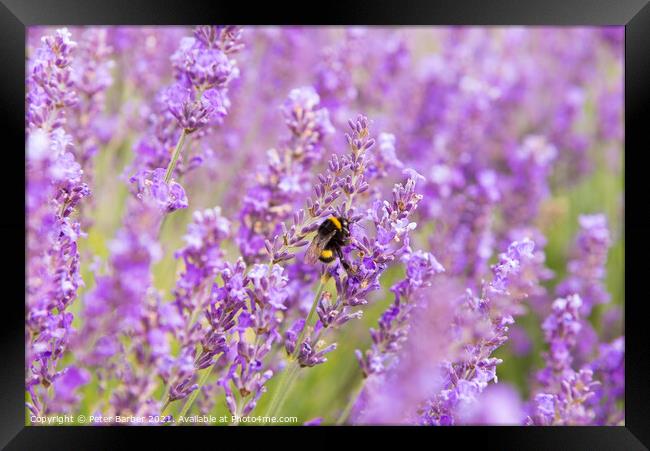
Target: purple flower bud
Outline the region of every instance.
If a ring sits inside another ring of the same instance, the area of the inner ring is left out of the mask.
[[[184,189],[181,185],[173,181],[167,183],[164,181],[165,169],[159,168],[153,171],[142,170],[130,178],[130,182],[135,185],[135,195],[145,202],[149,202],[158,207],[161,211],[170,213],[178,209],[187,208],[188,202]]]

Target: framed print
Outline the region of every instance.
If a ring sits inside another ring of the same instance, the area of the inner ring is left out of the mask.
[[[646,110],[650,8],[645,2],[558,2],[548,7],[506,0],[489,4],[405,6],[396,17],[388,2],[351,6],[339,25],[333,15],[299,17],[276,10],[260,19],[213,6],[159,8],[147,1],[112,6],[107,2],[6,2],[2,9],[3,99],[6,132],[24,152],[10,152],[6,182],[7,280],[13,289],[24,278],[24,309],[11,294],[6,304],[3,442],[10,449],[64,448],[72,440],[81,447],[108,446],[128,426],[128,434],[223,430],[236,434],[320,431],[316,426],[347,432],[451,434],[459,441],[484,434],[509,449],[557,449],[559,442],[578,449],[647,449],[648,356],[641,289],[644,250],[643,165],[635,161],[647,146],[642,117]]]

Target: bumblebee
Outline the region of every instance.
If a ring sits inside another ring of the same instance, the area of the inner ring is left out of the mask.
[[[346,271],[350,270],[350,265],[346,262],[342,252],[341,247],[347,245],[350,239],[349,223],[347,219],[336,216],[330,216],[321,223],[314,238],[307,249],[305,256],[305,261],[311,264],[315,263],[319,260],[324,263],[329,263],[333,261],[338,257]]]

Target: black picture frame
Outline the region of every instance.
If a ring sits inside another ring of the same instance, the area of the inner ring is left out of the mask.
[[[410,434],[434,434],[460,444],[472,439],[486,448],[509,449],[648,449],[650,445],[650,359],[647,318],[643,313],[645,260],[649,254],[647,232],[650,228],[644,182],[647,169],[639,160],[650,148],[648,135],[644,127],[650,102],[650,5],[648,0],[551,0],[540,1],[506,0],[457,0],[451,3],[376,0],[325,4],[290,3],[261,6],[230,2],[194,2],[187,0],[102,0],[0,0],[0,43],[2,59],[0,78],[3,156],[2,186],[4,213],[0,217],[0,224],[5,250],[3,277],[7,289],[4,296],[0,366],[0,445],[19,450],[54,449],[121,449],[143,433],[167,439],[170,430],[188,431],[184,428],[24,427],[24,311],[18,299],[25,297],[20,282],[25,277],[24,256],[24,191],[24,133],[25,28],[31,25],[170,24],[219,23],[274,24],[481,25],[625,25],[625,189],[626,205],[624,222],[627,242],[625,287],[626,373],[625,427],[499,427],[409,428],[409,440],[421,439]],[[265,432],[289,431],[295,444],[306,439],[303,435],[324,429],[286,427],[282,428],[263,428]],[[260,428],[226,428],[228,434],[246,434],[247,448]],[[372,428],[375,439],[396,433],[394,428]],[[194,438],[212,428],[192,428]],[[362,432],[369,428],[359,427],[354,430]]]

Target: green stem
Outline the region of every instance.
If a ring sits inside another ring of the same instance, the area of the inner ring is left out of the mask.
[[[306,320],[295,346],[294,350],[288,358],[287,367],[279,378],[277,387],[273,393],[273,397],[266,412],[265,416],[275,416],[282,407],[290,389],[299,371],[300,366],[297,360],[301,346],[305,338],[308,328],[312,327],[312,322],[315,315],[317,306],[324,289],[326,278],[321,277],[312,306]]]
[[[343,425],[347,420],[352,410],[365,386],[366,378],[364,378],[352,394],[345,408],[340,415],[337,420],[336,425]]]
[[[216,365],[216,361],[218,361],[222,353],[217,354],[215,363],[205,370],[199,382],[197,389],[192,392],[183,406],[179,414],[179,418],[185,415],[197,397],[202,388],[205,384],[208,378]]]
[[[171,403],[171,401],[169,398],[167,390],[166,393],[163,399],[167,398],[166,401],[161,410],[161,412],[160,416],[164,416],[164,414],[166,410]]]
[[[235,426],[239,425],[242,410],[245,403],[245,398],[246,397],[242,396],[240,398],[236,400],[236,406],[234,414],[235,419],[236,418],[233,422],[228,425],[231,426]]]
[[[188,322],[185,329],[184,336],[187,337],[192,329],[197,319],[200,310],[202,309],[204,300],[209,294],[210,285],[208,283],[199,289],[198,297],[199,295],[199,305],[193,309],[192,313]],[[173,380],[171,376],[165,388],[163,396],[160,400],[167,400],[161,412],[161,416],[163,415],[165,410],[171,402],[168,398],[171,388],[171,384]],[[220,357],[221,353],[216,356],[217,361]],[[182,341],[181,347],[186,344]]]
[[[302,344],[305,338],[308,328],[312,328],[312,322],[315,315],[317,306],[324,289],[325,283],[324,277],[321,277],[317,290],[315,297],[310,310],[298,339],[294,350],[291,356],[292,359],[297,359]]]
[[[266,411],[265,416],[271,417],[276,415],[282,407],[289,391],[289,388],[293,383],[298,373],[300,366],[298,362],[290,357],[285,370],[279,377],[278,385],[274,393],[270,404]]]
[[[158,234],[157,238],[159,241],[162,235],[163,228],[166,222],[168,217],[170,216],[169,214],[165,214],[160,222],[160,224],[158,230]]]
[[[180,136],[173,153],[172,158],[167,168],[164,180],[167,184],[171,179],[172,175],[175,168],[183,146],[187,133],[186,129],[183,129]]]

